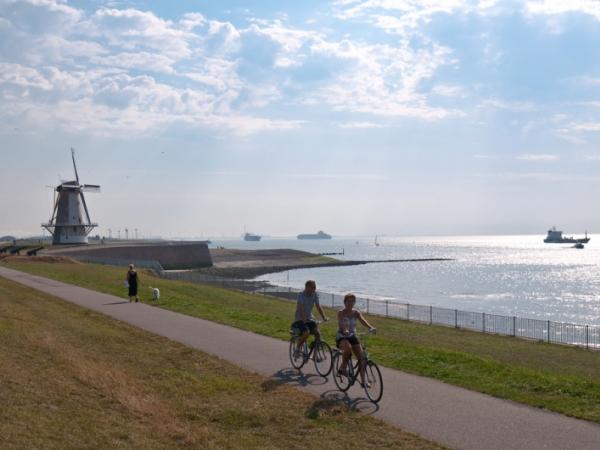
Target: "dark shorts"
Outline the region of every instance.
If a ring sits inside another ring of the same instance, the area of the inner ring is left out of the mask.
[[[340,344],[342,340],[347,340],[352,346],[360,344],[359,343],[359,341],[357,337],[353,334],[352,334],[348,336],[336,336],[336,347],[340,348]]]
[[[317,323],[313,320],[310,320],[306,321],[297,321],[293,323],[292,323],[291,327],[293,330],[297,330],[298,334],[303,334],[303,333],[308,331],[309,333],[314,334],[317,327]]]

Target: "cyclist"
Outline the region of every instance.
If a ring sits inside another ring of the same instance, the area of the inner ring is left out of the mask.
[[[310,333],[320,338],[319,329],[312,313],[313,306],[315,305],[324,322],[328,320],[319,302],[319,296],[316,290],[316,283],[313,279],[305,282],[305,289],[298,294],[297,305],[295,315],[295,320],[292,324],[292,328],[296,329],[300,332],[300,336],[297,342],[296,353],[297,357]]]
[[[338,311],[338,330],[336,336],[336,345],[342,352],[342,363],[339,369],[339,373],[343,375],[347,375],[347,369],[348,359],[353,351],[359,363],[359,372],[361,379],[361,383],[365,384],[362,367],[363,363],[363,352],[359,341],[355,333],[356,329],[356,322],[360,321],[364,326],[368,327],[370,332],[376,332],[375,328],[365,319],[360,311],[354,308],[356,300],[355,294],[347,293],[344,298],[344,308]]]

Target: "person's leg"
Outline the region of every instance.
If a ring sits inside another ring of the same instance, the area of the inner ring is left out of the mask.
[[[296,348],[295,352],[297,357],[301,353],[304,343],[309,335],[309,330],[304,321],[297,321],[292,324],[292,328],[296,330],[299,335],[296,341]]]
[[[313,344],[317,341],[316,340],[320,339],[320,334],[317,323],[315,321],[311,320],[306,323],[309,333],[315,336],[315,341],[314,339]]]
[[[342,363],[339,370],[343,373],[347,373],[347,366],[349,358],[351,354],[351,346],[347,339],[342,339],[339,344],[339,347],[342,352]]]
[[[309,332],[307,328],[305,331],[303,331],[299,338],[297,342],[297,350],[298,352],[302,352],[303,346],[308,337],[310,333]]]
[[[352,350],[356,357],[359,364],[358,367],[361,383],[365,384],[364,383],[364,368],[363,353],[361,345],[359,343],[357,344],[352,345]]]

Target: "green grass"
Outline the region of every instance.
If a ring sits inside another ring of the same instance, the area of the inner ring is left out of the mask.
[[[435,326],[431,326],[373,316],[368,319],[378,328],[379,334],[370,340],[370,351],[375,360],[386,366],[434,378],[470,389],[600,423],[600,353],[581,349]],[[161,291],[161,300],[155,305],[192,316],[196,316],[281,339],[286,339],[294,308],[293,302],[202,285],[159,279],[143,272],[141,285],[158,287]],[[123,297],[127,294],[122,286],[124,269],[106,266],[23,263],[12,266],[26,271]],[[335,324],[324,326],[324,335],[331,343]],[[150,291],[143,286],[140,293],[146,298],[150,298]],[[335,312],[328,310],[329,317],[333,317]]]
[[[319,399],[284,384],[250,373],[223,361],[169,340],[4,279],[0,278],[0,438],[2,449],[25,448],[63,449],[76,448],[128,448],[161,449],[177,448],[228,449],[311,448],[317,443],[320,448],[399,448],[422,449],[440,448],[434,444],[345,407],[331,400]]]

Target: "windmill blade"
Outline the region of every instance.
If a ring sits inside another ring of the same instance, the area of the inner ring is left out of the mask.
[[[86,202],[82,191],[80,194],[84,208],[86,215],[87,219],[87,223],[89,224],[91,223],[91,219],[90,218],[89,213]]]
[[[54,194],[54,205],[52,215],[50,220],[49,223],[54,223],[56,215],[58,205],[58,201],[60,194],[58,196],[55,191]]]
[[[99,185],[95,185],[85,184],[81,186],[81,190],[85,192],[98,193],[100,192],[100,187]]]
[[[79,179],[77,170],[76,166],[75,157],[75,150],[72,148],[71,147],[72,159],[74,167],[74,169],[76,177],[77,184],[79,184]]]

